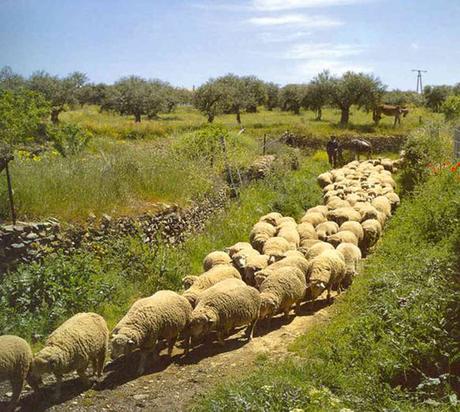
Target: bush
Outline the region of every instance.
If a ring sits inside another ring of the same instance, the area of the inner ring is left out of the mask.
[[[442,114],[443,112],[447,120],[453,120],[459,117],[460,117],[460,96],[456,95],[450,95],[442,105],[441,110]]]
[[[47,132],[48,135],[55,149],[64,157],[76,155],[84,151],[87,147],[92,137],[92,134],[76,124],[68,123],[63,126],[49,126]]]

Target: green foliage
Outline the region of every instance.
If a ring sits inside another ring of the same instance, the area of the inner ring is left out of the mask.
[[[279,98],[280,106],[283,110],[287,111],[291,111],[296,115],[300,114],[300,110],[304,101],[305,96],[308,88],[304,85],[296,84],[289,84],[280,89]]]
[[[332,87],[332,79],[330,74],[328,71],[324,71],[319,74],[309,83],[307,91],[303,101],[303,106],[307,108],[317,112],[316,120],[321,120],[322,116],[322,109],[325,105],[329,103],[331,99]]]
[[[424,96],[418,93],[410,91],[404,91],[396,89],[397,90],[386,91],[384,94],[382,99],[383,103],[393,105],[405,106],[409,105],[419,107],[423,106],[425,102],[424,100]]]
[[[299,338],[291,348],[296,356],[281,362],[267,362],[245,377],[225,383],[209,394],[199,399],[193,411],[255,411],[267,409],[277,411],[293,410],[299,408],[305,411],[332,411],[431,410],[444,411],[457,410],[458,402],[455,393],[460,384],[459,375],[458,341],[460,337],[458,275],[460,268],[458,249],[460,242],[460,184],[456,175],[448,170],[430,179],[418,189],[410,201],[405,201],[391,221],[374,254],[367,259],[361,272],[345,295],[334,306],[334,314],[330,322],[317,326]]]
[[[43,118],[49,114],[49,106],[42,96],[36,93],[25,89],[21,89],[10,91],[0,89],[0,143],[4,146],[10,147],[20,144],[25,144],[35,142],[40,136],[41,127],[43,122]]]
[[[460,117],[460,95],[451,95],[444,101],[441,107],[441,112],[444,113],[446,120],[452,120],[456,119]]]
[[[450,86],[444,85],[438,86],[425,86],[423,93],[426,102],[426,106],[435,112],[440,112],[442,105],[452,91]]]
[[[449,160],[449,158],[452,152],[451,147],[450,136],[451,130],[436,123],[432,123],[411,133],[403,148],[404,152],[404,161],[402,167],[402,172],[400,177],[401,189],[403,193],[411,192],[415,186],[425,181],[432,172],[432,168],[440,165]]]
[[[81,127],[75,124],[67,123],[63,126],[49,126],[47,132],[48,136],[52,142],[55,149],[64,157],[78,154],[84,151],[87,147],[92,137],[92,135]]]
[[[22,76],[17,74],[12,71],[11,67],[5,66],[0,69],[0,89],[7,90],[17,90],[25,86],[25,80]]]

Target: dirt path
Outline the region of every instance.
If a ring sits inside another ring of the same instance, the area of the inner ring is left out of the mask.
[[[23,393],[18,411],[78,411],[115,411],[119,412],[146,411],[184,411],[192,398],[207,391],[225,378],[241,375],[249,370],[259,356],[267,355],[271,359],[282,358],[288,351],[289,344],[298,336],[306,332],[313,325],[328,319],[330,310],[323,299],[303,305],[300,315],[291,317],[287,322],[279,318],[272,319],[270,326],[260,324],[253,340],[249,344],[244,340],[242,331],[228,338],[224,347],[212,342],[208,342],[195,348],[186,358],[182,357],[182,348],[175,348],[171,361],[161,352],[160,361],[141,377],[136,377],[137,357],[133,355],[130,359],[120,359],[108,365],[102,381],[91,389],[85,390],[77,379],[70,378],[63,385],[61,399],[56,403],[52,401],[53,387],[51,379],[45,387],[40,400],[30,391]]]

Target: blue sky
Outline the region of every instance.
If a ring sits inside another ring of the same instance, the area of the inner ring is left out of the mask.
[[[371,72],[377,75],[391,88],[416,88],[416,75],[409,70],[416,68],[427,69],[424,84],[460,83],[460,0],[248,0],[244,1],[218,0],[0,0],[0,66],[9,65],[17,72],[27,76],[39,68],[60,76],[76,70],[86,73],[92,81],[112,82],[124,75],[136,74],[148,78],[159,78],[175,85],[189,87],[226,73],[253,74],[265,80],[282,84],[307,81],[324,68],[338,74],[348,70]]]

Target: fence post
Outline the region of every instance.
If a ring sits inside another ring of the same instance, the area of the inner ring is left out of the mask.
[[[224,160],[227,174],[227,179],[231,187],[231,192],[234,197],[238,197],[238,192],[235,186],[232,175],[230,166],[228,162],[227,153],[226,143],[225,138],[226,137],[222,136],[220,138],[221,145],[224,156]]]
[[[264,157],[266,153],[266,142],[267,136],[268,135],[264,134],[263,139],[263,153]]]
[[[453,144],[453,160],[455,161],[459,159],[460,159],[460,126],[459,126],[454,129]]]
[[[16,225],[16,214],[14,204],[13,193],[10,174],[9,172],[9,168],[8,164],[11,159],[5,159],[5,167],[7,182],[8,193],[10,206],[12,221],[13,221],[13,225]]]

